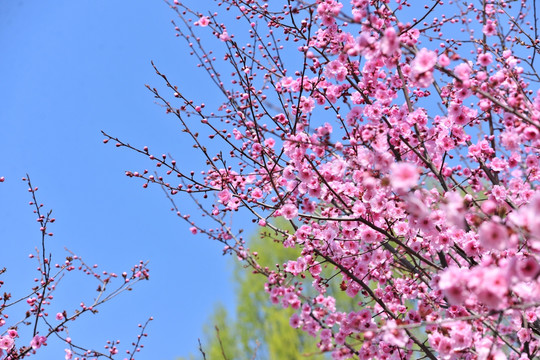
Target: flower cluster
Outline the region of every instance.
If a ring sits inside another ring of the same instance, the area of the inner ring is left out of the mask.
[[[331,352],[334,359],[532,359],[540,356],[540,219],[540,171],[540,94],[538,90],[536,23],[527,2],[481,0],[437,2],[424,8],[414,1],[351,0],[349,4],[334,0],[318,0],[313,4],[293,0],[283,7],[263,1],[223,1],[249,24],[247,31],[233,34],[234,27],[225,28],[216,12],[209,18],[178,3],[171,6],[178,16],[177,35],[184,39],[225,98],[213,113],[183,93],[155,67],[176,100],[170,101],[155,88],[148,88],[178,120],[208,165],[199,176],[180,167],[166,155],[159,157],[106,134],[106,139],[150,157],[166,174],[150,175],[149,171],[126,173],[147,183],[158,183],[173,194],[187,193],[216,225],[212,228],[175,208],[178,214],[190,224],[192,233],[202,233],[225,244],[225,250],[268,278],[266,289],[272,302],[297,310],[290,323],[317,338],[322,352]],[[237,213],[276,230],[276,241],[301,249],[301,256],[271,269],[261,267],[227,216]],[[195,33],[224,40],[224,61],[233,67],[229,78],[222,73],[223,66]],[[353,309],[340,306],[331,290],[333,282],[357,303]],[[277,216],[290,221],[292,231],[271,224]],[[188,117],[202,120],[200,130]]]

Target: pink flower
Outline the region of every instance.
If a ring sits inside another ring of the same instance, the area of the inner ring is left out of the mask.
[[[446,218],[449,224],[455,225],[460,228],[464,228],[464,220],[465,208],[462,196],[457,192],[447,192],[444,197],[445,198],[445,202],[441,207],[446,214]]]
[[[390,27],[385,30],[383,39],[381,41],[381,46],[380,48],[382,53],[387,56],[391,56],[399,49],[400,41],[395,29],[392,27]]]
[[[69,349],[65,349],[65,360],[71,360],[73,355],[72,351]]]
[[[330,329],[324,329],[323,331],[322,329],[320,336],[321,340],[326,341],[326,340],[330,340],[332,337],[332,333]]]
[[[472,272],[470,282],[474,288],[473,292],[475,293],[479,301],[490,308],[499,309],[503,307],[505,302],[504,298],[508,290],[508,285],[505,274],[505,271],[496,267],[485,269],[480,268]]]
[[[484,25],[482,30],[485,35],[488,36],[496,35],[497,31],[496,24],[496,22],[491,20],[487,20],[485,25]]]
[[[208,26],[209,22],[209,18],[205,16],[201,16],[197,22],[199,26],[204,27]]]
[[[484,66],[488,66],[492,61],[492,55],[489,53],[484,53],[479,55],[477,60],[479,65]]]
[[[446,356],[450,354],[452,352],[454,345],[452,340],[446,337],[442,337],[439,343],[437,348],[438,352],[442,355],[445,355],[445,358],[447,358]]]
[[[502,250],[507,247],[508,237],[508,231],[505,225],[490,221],[485,221],[480,227],[478,232],[480,244],[487,250]]]
[[[325,72],[327,77],[330,78],[335,78],[339,81],[343,81],[346,77],[348,72],[347,69],[342,62],[338,60],[335,60],[328,63],[325,68]]]
[[[515,268],[517,276],[521,279],[527,281],[534,279],[540,271],[540,266],[537,260],[532,256],[525,256],[517,260]]]
[[[298,209],[292,204],[285,204],[281,209],[281,215],[287,219],[287,220],[291,220],[295,218],[298,214]]]
[[[517,335],[521,343],[524,343],[531,340],[532,331],[531,329],[527,329],[523,328],[518,331]]]
[[[302,112],[302,113],[306,114],[311,113],[315,106],[314,105],[314,101],[312,97],[310,96],[307,97],[303,96],[301,98],[300,104],[300,108]]]
[[[405,235],[409,231],[409,227],[408,223],[403,221],[399,221],[394,224],[394,231],[396,234],[397,235],[401,236]]]
[[[488,215],[493,215],[495,212],[497,208],[497,204],[495,201],[489,200],[487,200],[483,202],[481,206],[481,210]]]
[[[449,267],[445,272],[441,274],[438,284],[439,287],[443,292],[449,303],[455,305],[459,305],[463,303],[469,295],[468,290],[466,286],[466,278],[468,275],[467,271],[461,269],[457,267]]]
[[[443,54],[439,56],[438,61],[439,65],[443,67],[445,67],[449,65],[450,64],[450,60],[446,54]]]
[[[56,314],[56,320],[60,321],[64,319],[64,315],[63,314],[59,312],[59,313]]]
[[[31,340],[30,345],[33,349],[37,349],[41,347],[42,345],[46,345],[47,337],[38,335],[37,335]]]
[[[218,193],[218,197],[220,202],[225,205],[230,201],[232,197],[230,193],[226,188],[225,190],[223,190]]]
[[[275,118],[273,119],[279,123],[284,125],[288,123],[288,120],[285,114],[281,113],[273,117]]]
[[[410,163],[403,162],[392,164],[391,168],[390,177],[390,182],[393,188],[397,190],[408,190],[416,185],[419,179],[419,173],[416,165]]]
[[[324,25],[329,26],[335,23],[334,17],[339,15],[340,11],[343,6],[344,5],[334,0],[328,0],[320,3],[317,8],[317,13],[321,18]]]
[[[291,317],[289,322],[291,327],[296,328],[298,328],[300,325],[301,321],[299,315],[296,313],[294,313]]]
[[[460,322],[450,323],[451,328],[450,329],[450,336],[453,341],[454,345],[454,351],[459,350],[469,349],[473,340],[472,328],[469,324],[465,322],[459,321]]]
[[[11,337],[7,336],[3,336],[1,337],[0,338],[0,349],[3,350],[10,350],[14,345],[14,341]]]
[[[529,126],[525,128],[523,132],[524,137],[528,140],[533,140],[537,138],[539,134],[538,130],[534,127],[533,126]]]
[[[220,40],[225,42],[231,39],[227,31],[224,31],[223,33],[219,35],[219,38]]]
[[[275,140],[273,138],[269,138],[264,141],[265,146],[270,147],[268,148],[273,148],[275,144]]]
[[[411,65],[413,72],[419,74],[427,72],[432,71],[437,62],[437,57],[436,53],[425,48],[422,48],[416,55],[415,59],[413,60]]]
[[[304,258],[298,258],[298,260],[297,261],[289,260],[286,266],[285,265],[285,270],[291,273],[295,276],[296,276],[305,271],[306,269],[306,262]]]
[[[493,186],[491,193],[494,198],[498,201],[504,201],[506,198],[506,189],[502,186],[498,185],[494,185],[496,186]]]
[[[261,189],[257,188],[255,188],[252,192],[251,194],[253,198],[258,199],[262,198],[263,197],[263,193],[262,193]]]
[[[462,81],[466,81],[470,79],[471,69],[468,63],[461,63],[454,68],[454,72],[457,77]]]
[[[496,157],[497,158],[493,158],[489,165],[490,168],[495,171],[501,171],[505,170],[508,166],[506,161]]]

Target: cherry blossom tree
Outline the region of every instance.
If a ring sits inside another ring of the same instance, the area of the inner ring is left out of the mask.
[[[531,359],[539,357],[540,313],[540,193],[537,189],[539,177],[540,113],[539,76],[536,70],[539,47],[536,1],[502,0],[454,0],[422,2],[406,0],[301,1],[220,0],[212,11],[191,8],[179,1],[168,4],[175,13],[174,28],[223,98],[212,110],[200,99],[192,99],[186,94],[195,84],[178,85],[153,65],[166,90],[147,86],[166,111],[178,120],[185,136],[203,157],[203,169],[186,169],[170,155],[153,155],[148,148],[138,148],[105,132],[105,138],[151,159],[157,170],[129,171],[125,175],[165,188],[179,217],[190,223],[191,231],[223,243],[223,252],[235,255],[250,270],[267,277],[264,290],[275,305],[295,310],[289,323],[316,338],[319,350],[337,359]],[[274,267],[259,266],[258,256],[243,239],[239,225],[246,216],[276,232],[273,241],[300,249],[300,255]],[[329,289],[332,282],[355,301],[356,307],[339,307]],[[203,217],[185,213],[175,199],[180,193],[196,203]],[[273,225],[269,220],[280,216],[288,220],[293,230]]]
[[[141,342],[146,336],[145,330],[151,318],[140,326],[140,333],[128,347],[122,348],[123,354],[119,356],[120,346],[118,340],[109,340],[104,346],[104,350],[96,350],[85,345],[82,339],[71,339],[70,332],[74,322],[89,314],[96,314],[102,306],[124,292],[131,290],[136,283],[149,279],[149,270],[143,261],[133,266],[129,272],[124,272],[120,275],[98,269],[98,265],[89,265],[79,256],[66,249],[67,255],[62,260],[53,256],[47,246],[49,239],[53,236],[52,227],[56,220],[52,215],[52,210],[47,211],[37,198],[38,187],[33,186],[28,175],[23,179],[27,184],[31,199],[29,203],[37,217],[38,230],[40,234],[40,241],[36,243],[35,252],[29,255],[30,261],[36,261],[38,274],[34,279],[35,285],[24,294],[15,293],[10,290],[13,285],[0,279],[0,360],[16,360],[32,357],[51,342],[64,343],[65,351],[61,356],[57,354],[56,358],[63,358],[67,360],[114,359],[122,358],[132,360],[143,346]],[[73,308],[68,308],[55,314],[50,312],[59,305],[54,302],[56,291],[64,284],[66,277],[73,277],[74,273],[80,273],[88,278],[86,282],[93,290],[97,285],[97,292],[95,297],[73,304]],[[11,269],[0,268],[0,276]],[[0,182],[5,182],[4,177],[0,177]]]

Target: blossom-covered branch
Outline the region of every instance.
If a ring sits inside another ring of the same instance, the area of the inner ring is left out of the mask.
[[[540,192],[538,188],[540,160],[540,99],[536,64],[538,45],[535,2],[485,0],[420,3],[408,1],[353,0],[346,3],[334,0],[268,2],[253,0],[224,0],[216,3],[217,12],[202,13],[177,1],[168,4],[176,13],[174,28],[223,98],[215,107],[189,97],[189,87],[182,88],[153,65],[166,90],[148,87],[159,103],[179,121],[179,126],[203,157],[200,175],[167,156],[155,156],[107,133],[105,138],[148,157],[157,167],[155,176],[149,169],[125,174],[165,188],[176,212],[191,225],[192,234],[202,233],[225,244],[225,252],[234,253],[255,271],[267,276],[266,289],[272,302],[296,309],[290,324],[318,338],[320,351],[332,353],[333,358],[388,359],[532,359],[539,356],[540,275]],[[270,226],[283,246],[301,248],[301,256],[271,269],[261,267],[241,237],[236,216],[249,217],[260,226]],[[173,201],[178,194],[190,197],[213,224],[184,212]],[[357,301],[357,308],[340,308],[327,284],[339,281],[340,289]],[[293,230],[281,229],[271,222],[279,216],[289,221]],[[220,20],[228,11],[239,20],[233,24]]]

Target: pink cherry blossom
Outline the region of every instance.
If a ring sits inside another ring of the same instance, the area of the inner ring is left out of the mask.
[[[450,64],[450,60],[446,54],[441,54],[438,58],[438,62],[440,66],[445,67],[449,65]]]
[[[447,298],[450,304],[458,305],[463,303],[467,298],[469,293],[467,289],[467,283],[468,271],[460,269],[456,267],[451,267],[444,272],[440,277],[438,284],[439,287]]]
[[[219,36],[219,39],[224,42],[229,41],[231,38],[227,31],[222,32]]]
[[[492,55],[489,53],[483,53],[479,55],[478,54],[477,62],[482,66],[487,66],[492,63]]]
[[[341,61],[337,60],[331,62],[326,65],[325,70],[326,75],[330,78],[334,78],[339,81],[343,81],[345,78],[347,74],[347,69]]]
[[[38,335],[35,335],[32,340],[31,339],[30,345],[32,348],[33,349],[37,349],[44,345],[48,345],[46,344],[47,340],[47,337]]]
[[[490,36],[492,36],[496,34],[497,33],[496,22],[492,20],[487,20],[485,25],[483,26],[482,31],[485,35]]]
[[[73,354],[72,350],[68,349],[65,349],[65,360],[71,360],[73,356]]]
[[[385,30],[383,38],[381,42],[381,52],[387,56],[391,56],[399,49],[400,41],[396,31],[393,27],[390,27]]]
[[[202,27],[205,27],[209,25],[209,18],[204,16],[201,16],[198,21],[198,25]]]
[[[460,80],[465,81],[469,80],[471,72],[471,69],[468,63],[461,63],[454,68],[454,72],[456,75]]]
[[[397,190],[408,190],[413,187],[417,185],[419,179],[419,175],[418,168],[414,164],[401,162],[403,163],[398,163],[392,164],[390,175],[390,181],[393,188]]]
[[[298,209],[292,204],[285,204],[281,209],[282,216],[286,218],[287,220],[291,220],[295,218],[296,217],[298,213]]]
[[[437,56],[435,52],[431,51],[426,48],[422,48],[417,54],[411,65],[413,72],[420,74],[431,71],[437,62]]]
[[[526,280],[531,280],[536,278],[540,272],[540,265],[535,257],[531,256],[526,256],[519,258],[516,262],[515,269],[516,273],[520,279]]]
[[[495,222],[487,221],[489,222],[483,222],[478,231],[480,244],[487,250],[502,250],[506,248],[509,236],[507,228],[503,225]]]
[[[11,350],[11,349],[14,345],[14,339],[8,336],[1,336],[0,339],[0,349],[3,350]]]
[[[480,302],[492,309],[498,309],[505,306],[505,297],[509,289],[506,274],[502,269],[492,267],[485,269],[479,269],[471,273],[472,277],[469,281],[474,292]]]

